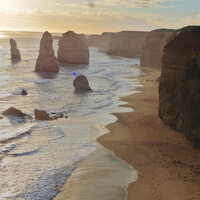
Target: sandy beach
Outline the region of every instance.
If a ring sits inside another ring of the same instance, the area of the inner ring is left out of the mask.
[[[127,101],[129,107],[133,108],[134,112],[116,114],[118,121],[107,126],[111,133],[101,136],[98,140],[103,146],[113,151],[118,157],[131,165],[140,173],[137,181],[130,184],[128,188],[128,200],[200,200],[200,151],[194,148],[192,145],[183,135],[172,130],[167,126],[165,126],[158,116],[158,87],[159,83],[155,80],[160,76],[160,70],[141,68],[148,74],[138,78],[144,87],[139,89],[143,91],[126,97],[121,99]]]

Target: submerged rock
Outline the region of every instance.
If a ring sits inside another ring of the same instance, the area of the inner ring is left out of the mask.
[[[3,114],[1,115],[10,115],[20,117],[28,116],[26,114],[19,110],[13,107],[10,108],[5,111],[1,113]]]
[[[84,75],[79,75],[81,76],[77,76],[73,82],[73,84],[76,90],[80,90],[91,91],[91,89],[89,85],[89,83],[87,79]]]
[[[21,55],[20,54],[19,49],[17,49],[17,44],[15,40],[14,39],[10,39],[10,43],[11,49],[10,48],[11,54],[11,59],[14,60],[18,59],[19,61],[21,59]]]
[[[53,42],[52,35],[48,32],[46,31],[43,35],[41,40],[40,43],[40,49],[39,54],[35,68],[35,71],[38,72],[53,72],[55,73],[59,71],[58,63],[57,62],[56,58],[54,54],[53,46]]]
[[[59,41],[58,58],[58,62],[61,63],[82,64],[88,64],[89,62],[89,50],[87,45],[84,40],[80,39],[80,36],[72,31],[67,31],[69,32],[64,33],[62,37]]]
[[[161,68],[162,64],[162,60],[163,52],[165,45],[168,43],[176,37],[176,30],[166,29],[157,29],[159,30],[155,30],[151,31],[145,41],[144,45],[142,49],[142,53],[140,61],[140,65],[144,67],[150,67],[157,68]]]
[[[162,61],[162,71],[159,88],[159,115],[162,120],[173,129],[183,134],[196,145],[200,145],[200,44],[200,26],[195,27],[187,27],[182,29],[175,39],[170,42],[164,49],[164,55]]]

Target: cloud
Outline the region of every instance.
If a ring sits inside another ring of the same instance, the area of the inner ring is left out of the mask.
[[[174,2],[183,1],[181,0],[105,0],[100,4],[115,6],[123,6],[129,8],[163,8],[174,7],[177,5],[170,5],[166,6],[160,4],[162,3],[169,2]],[[97,3],[99,3],[98,1]]]

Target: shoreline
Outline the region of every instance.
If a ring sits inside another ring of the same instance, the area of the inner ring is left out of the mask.
[[[158,83],[156,80],[160,75],[160,70],[142,67],[141,70],[148,74],[137,78],[144,87],[140,89],[141,93],[134,94],[121,98],[124,101],[129,102],[125,106],[132,108],[135,112],[125,113],[120,113],[114,114],[118,119],[117,121],[106,126],[110,132],[98,138],[97,141],[105,147],[113,151],[115,155],[134,167],[139,173],[138,181],[129,184],[128,191],[128,200],[138,199],[141,200],[150,200],[154,199],[161,200],[200,200],[200,192],[199,188],[200,184],[200,161],[199,150],[195,149],[189,141],[181,134],[174,131],[164,124],[163,123],[158,116]]]
[[[109,200],[119,200],[126,199],[127,195],[127,189],[126,189],[131,182],[136,180],[138,175],[137,172],[133,168],[133,167],[117,157],[114,153],[97,142],[97,138],[102,135],[107,133],[106,125],[112,123],[117,120],[115,116],[107,113],[108,114],[97,114],[85,116],[83,119],[71,118],[66,121],[61,119],[52,123],[62,129],[62,131],[67,131],[67,126],[79,124],[83,127],[88,127],[91,142],[92,141],[97,145],[95,150],[86,156],[84,160],[80,162],[73,172],[70,175],[67,179],[64,185],[60,188],[60,192],[52,199],[56,200],[75,200],[86,199],[91,200],[93,199],[100,200],[104,199]]]

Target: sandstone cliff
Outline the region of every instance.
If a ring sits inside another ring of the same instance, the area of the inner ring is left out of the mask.
[[[99,47],[100,41],[100,35],[94,34],[96,35],[89,35],[87,39],[87,43],[89,47],[90,46]]]
[[[64,33],[62,37],[59,41],[58,58],[58,62],[61,63],[87,64],[89,63],[89,51],[88,47],[83,39],[80,39],[80,36],[72,31],[67,31],[69,32]]]
[[[17,59],[21,59],[21,56],[19,50],[17,48],[17,44],[15,40],[11,39],[10,38],[10,42],[11,50],[10,48],[11,54],[11,59],[13,60]]]
[[[40,43],[40,49],[38,58],[36,63],[35,70],[37,72],[58,72],[59,70],[59,68],[57,62],[56,57],[54,56],[53,43],[52,35],[48,32],[46,31],[43,35],[41,40]]]
[[[168,125],[175,130],[183,134],[196,145],[200,145],[200,27],[188,27],[178,31],[180,32],[175,39],[170,42],[165,48],[162,63],[162,71],[159,89],[159,115],[162,120]]]
[[[133,58],[137,58],[141,57],[141,51],[144,44],[145,40],[149,33],[150,32],[134,31],[121,31],[123,32],[116,33],[111,36],[110,44],[109,49],[107,53],[110,55],[114,55],[119,56]]]
[[[142,55],[140,61],[140,65],[144,67],[150,67],[161,68],[162,57],[163,55],[164,46],[169,42],[176,36],[176,32],[175,30],[165,29],[159,29],[157,30],[151,31],[145,41],[144,45],[142,49]]]
[[[114,33],[108,32],[104,32],[100,37],[99,52],[106,53],[109,51],[111,38]]]

